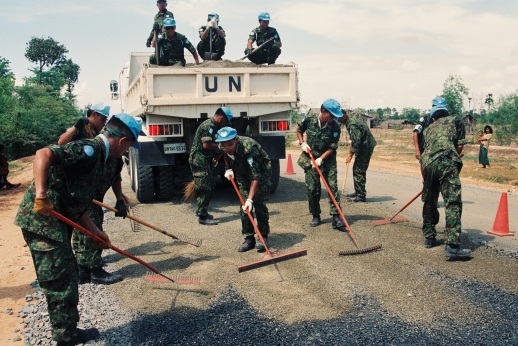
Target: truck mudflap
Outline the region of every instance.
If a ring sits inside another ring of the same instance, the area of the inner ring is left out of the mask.
[[[256,136],[258,137],[251,137],[258,142],[268,155],[270,157],[272,170],[270,193],[273,194],[277,189],[280,177],[280,164],[279,160],[286,158],[285,140],[285,136]]]
[[[183,152],[182,149],[174,151],[169,149],[165,150],[164,146],[169,146],[172,144],[164,141],[155,141],[151,142],[140,142],[139,157],[139,162],[141,166],[173,166],[175,163],[175,154],[185,152],[185,144],[183,144]],[[181,148],[183,143],[175,143],[175,145]]]

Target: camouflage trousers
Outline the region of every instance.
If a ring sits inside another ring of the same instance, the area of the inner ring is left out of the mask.
[[[423,168],[424,180],[422,199],[424,203],[423,208],[423,225],[422,230],[425,238],[429,238],[436,237],[437,233],[435,227],[439,221],[438,202],[439,193],[443,195],[444,202],[446,222],[445,232],[447,244],[456,245],[460,243],[462,206],[461,189],[461,184],[459,176],[460,169],[462,165],[455,162],[449,157],[440,157],[427,166]]]
[[[208,170],[204,171],[194,171],[193,176],[197,198],[197,203],[196,216],[206,216],[208,213],[208,207],[211,200],[214,194],[215,186],[215,175],[213,170],[209,168]]]
[[[82,266],[90,268],[96,268],[101,267],[103,263],[102,256],[102,250],[96,246],[92,238],[82,233],[74,228],[72,236],[72,247],[76,257],[77,263]],[[104,214],[101,207],[92,204],[87,211],[89,216],[93,222],[101,231],[103,230],[102,226],[104,217]]]
[[[353,172],[354,188],[356,193],[358,197],[366,198],[366,174],[374,148],[362,151],[357,153],[353,166]]]
[[[266,63],[270,64],[274,64],[276,60],[281,53],[281,49],[277,46],[273,44],[268,48],[268,47],[261,48],[263,49],[257,51],[248,57],[248,59],[252,62],[256,64],[262,64]]]
[[[267,184],[261,184],[261,181],[259,187],[254,197],[253,202],[253,209],[252,216],[255,217],[258,229],[263,237],[267,236],[270,232],[269,219],[269,212],[265,202],[269,199],[269,194],[270,186]],[[240,215],[242,226],[242,233],[244,237],[253,237],[255,233],[253,225],[248,216],[240,206]],[[245,201],[248,197],[250,185],[243,183],[238,180],[237,182],[239,187],[240,193]]]
[[[185,59],[168,59],[162,58],[161,57],[159,66],[182,66],[182,67],[186,65],[186,63]],[[157,64],[156,57],[154,53],[149,57],[149,63],[152,64]]]
[[[220,60],[225,53],[225,50],[226,42],[224,38],[220,38],[218,45],[213,43],[212,49],[212,53],[215,53],[217,56],[215,60]],[[197,51],[199,55],[202,59],[204,59],[205,53],[209,53],[211,52],[210,47],[210,41],[208,40],[203,41],[203,40],[198,43],[197,47]],[[214,32],[213,35],[215,34]]]
[[[320,206],[321,192],[322,187],[319,174],[315,168],[312,168],[305,172],[305,182],[307,189],[307,193],[309,204],[309,212],[313,215],[321,215],[321,210]],[[336,160],[324,160],[320,168],[322,174],[328,183],[329,187],[339,206],[340,197],[338,192],[337,181],[337,173]],[[330,215],[336,215],[339,213],[330,197],[329,199]]]
[[[77,265],[71,248],[70,243],[62,243],[22,229],[23,236],[31,253],[39,284],[46,297],[50,321],[54,340],[57,341],[66,340],[75,337],[76,329],[79,318],[78,310],[77,308],[79,299],[78,294],[78,286]]]

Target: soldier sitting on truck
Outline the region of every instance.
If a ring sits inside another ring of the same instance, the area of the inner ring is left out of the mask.
[[[152,29],[150,33],[146,42],[146,47],[151,47],[154,36],[154,30],[156,24],[158,29],[160,33],[162,30],[163,22],[165,18],[174,18],[173,12],[167,11],[166,6],[167,8],[167,1],[163,0],[157,0],[157,4],[156,4],[159,10],[159,12],[154,16],[154,20]]]
[[[225,52],[226,41],[225,38],[226,34],[222,27],[218,26],[219,22],[219,14],[212,13],[208,14],[207,25],[200,27],[199,32],[200,41],[197,46],[198,54],[205,60],[221,60],[221,59]]]
[[[189,40],[183,35],[176,32],[176,21],[171,18],[166,18],[163,23],[163,27],[165,32],[158,37],[158,42],[153,42],[153,47],[158,43],[159,51],[159,56],[158,63],[155,54],[150,55],[149,62],[152,64],[157,64],[163,66],[186,66],[186,61],[184,57],[184,48],[188,49],[192,54],[195,60],[196,64],[199,64],[199,59],[195,48]]]
[[[281,53],[280,47],[282,46],[281,40],[277,31],[275,28],[269,27],[270,16],[267,12],[263,12],[258,15],[259,26],[252,31],[249,36],[245,53],[250,61],[256,64],[261,64],[268,63],[268,65],[273,64]],[[254,52],[253,45],[255,41],[258,48],[262,47]],[[261,47],[262,43],[265,45]]]

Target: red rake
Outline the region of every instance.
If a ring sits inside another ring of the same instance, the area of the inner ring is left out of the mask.
[[[357,249],[358,250],[348,250],[339,252],[339,255],[352,255],[361,254],[373,251],[379,249],[381,249],[382,245],[377,245],[367,248],[362,249],[359,245],[342,211],[330,189],[330,188],[322,173],[313,156],[310,149],[308,149],[308,153],[310,158],[320,177],[325,186],[329,196],[333,202],[342,220],[346,226],[346,228]]]
[[[110,242],[109,248],[143,265],[149,269],[156,274],[164,278],[164,282],[166,280],[170,281],[174,283],[181,283],[198,284],[200,280],[193,279],[188,282],[185,280],[180,280],[174,279],[163,274],[146,262],[135,256],[125,251],[114,246]],[[105,241],[103,239],[89,231],[85,228],[53,210],[51,210],[50,214],[55,217],[59,220],[78,230],[82,233],[90,237],[97,242],[103,243]]]
[[[265,249],[265,253],[264,253],[259,261],[253,262],[239,266],[238,268],[238,272],[242,272],[257,268],[276,263],[284,261],[290,259],[307,255],[307,249],[291,252],[292,253],[283,254],[270,250],[267,246],[264,240],[250,211],[247,208],[246,212],[254,228],[255,233],[259,238]],[[242,206],[244,206],[245,202],[232,176],[230,176],[230,180],[240,200]]]
[[[422,194],[422,190],[407,203],[393,216],[388,220],[382,219],[384,220],[377,220],[373,221],[374,226],[382,225],[390,223],[394,223],[408,221],[408,218],[404,217],[395,218],[396,216],[404,210],[412,203]]]

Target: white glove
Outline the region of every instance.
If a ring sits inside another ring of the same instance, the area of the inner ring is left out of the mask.
[[[322,161],[322,158],[318,157],[320,158],[315,159],[315,161],[317,165],[318,166],[320,167],[322,163],[323,159]]]
[[[206,29],[208,30],[213,27],[213,25],[212,21],[209,21],[207,24]]]
[[[311,148],[309,146],[306,142],[304,142],[301,144],[301,148],[304,152],[308,153],[308,149],[311,150]]]
[[[253,201],[249,199],[247,199],[245,203],[242,207],[242,208],[245,213],[247,209],[251,212],[253,208]]]
[[[217,22],[216,17],[213,17],[210,22],[212,27],[216,29],[217,27]]]
[[[234,178],[234,174],[232,169],[227,169],[224,174],[224,177],[228,179],[230,182],[230,178],[231,176],[233,180]]]

